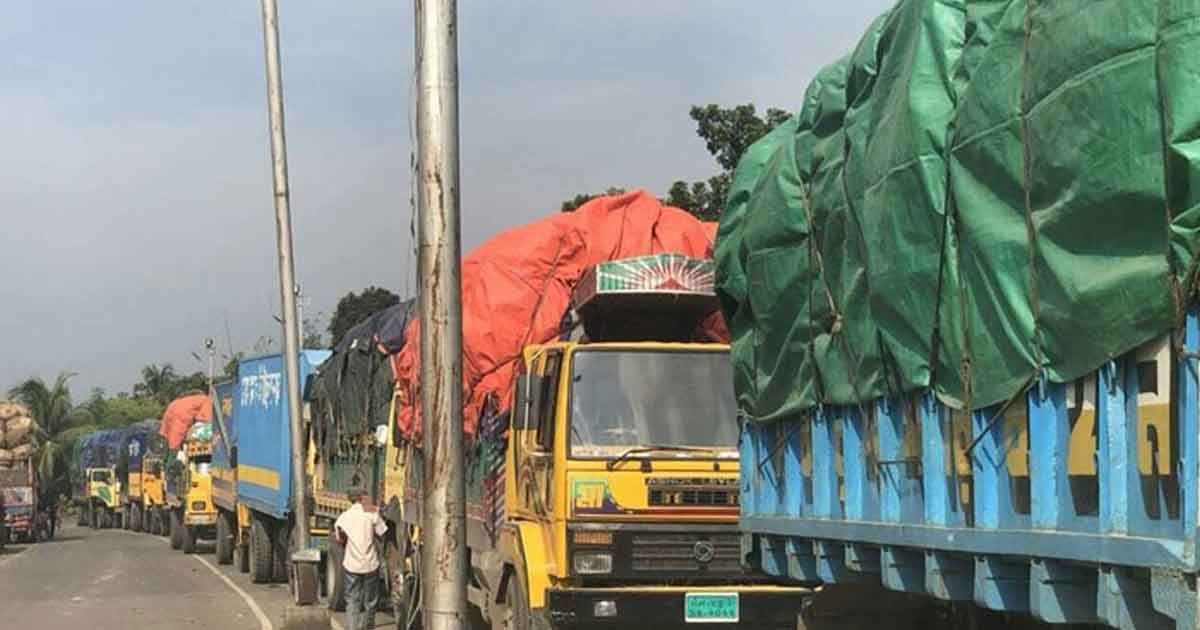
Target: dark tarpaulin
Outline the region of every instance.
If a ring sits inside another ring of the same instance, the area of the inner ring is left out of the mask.
[[[381,344],[388,354],[398,352],[404,345],[404,336],[410,317],[414,314],[415,300],[411,298],[373,314],[349,330],[334,349],[334,353],[341,353],[352,348],[363,348]]]

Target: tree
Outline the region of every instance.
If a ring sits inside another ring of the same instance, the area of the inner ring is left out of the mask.
[[[323,336],[320,329],[321,321],[323,318],[323,313],[319,313],[314,317],[304,317],[302,324],[302,348],[316,349],[325,347]]]
[[[605,196],[613,196],[625,194],[627,190],[617,187],[609,187],[602,193],[590,194],[592,193],[583,193],[575,195],[572,199],[563,202],[560,209],[563,212],[574,211],[589,201],[598,197]]]
[[[702,106],[692,106],[689,115],[697,124],[697,133],[705,142],[707,149],[723,171],[705,181],[692,182],[676,181],[669,190],[665,203],[687,210],[702,220],[717,221],[724,209],[734,170],[742,155],[751,145],[790,117],[787,111],[775,108],[768,108],[763,117],[759,116],[753,103],[726,108],[713,104]]]
[[[57,377],[53,384],[49,385],[39,377],[30,378],[9,390],[8,396],[28,407],[30,414],[38,426],[37,436],[39,443],[37,458],[38,474],[43,486],[43,496],[51,498],[69,490],[67,452],[62,441],[62,434],[76,425],[86,424],[91,419],[86,410],[75,408],[72,404],[69,382],[76,374],[62,371]]]
[[[171,400],[175,393],[177,376],[172,365],[168,363],[160,366],[156,364],[149,364],[142,368],[141,375],[142,381],[133,386],[133,396],[138,397],[148,397],[165,404]]]
[[[352,292],[348,293],[339,300],[329,325],[330,341],[331,346],[336,346],[350,329],[371,315],[384,309],[399,303],[399,296],[384,288],[372,286],[365,289],[359,294]]]

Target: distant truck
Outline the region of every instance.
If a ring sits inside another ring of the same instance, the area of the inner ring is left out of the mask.
[[[85,437],[80,450],[78,466],[81,478],[76,487],[76,501],[81,507],[81,524],[97,529],[121,526],[122,508],[120,497],[121,488],[116,469],[121,430],[102,430]]]
[[[35,436],[37,428],[27,408],[14,402],[0,400],[0,492],[4,509],[0,512],[7,535],[14,540],[37,542],[52,535],[50,514],[42,503],[41,490],[37,473]]]
[[[217,511],[215,553],[219,564],[235,563],[240,572],[249,572],[249,557],[245,546],[238,541],[239,522],[249,527],[250,519],[247,506],[239,506],[237,499],[237,445],[236,418],[234,414],[236,382],[231,381],[214,385],[213,457],[210,472],[212,487],[212,499]]]
[[[189,554],[197,551],[197,541],[201,538],[212,538],[215,532],[217,513],[211,497],[211,478],[209,471],[212,457],[211,426],[207,423],[196,423],[189,431],[181,448],[174,452],[167,464],[165,495],[165,508],[171,547]]]
[[[241,360],[233,397],[232,414],[236,428],[236,451],[224,462],[226,471],[234,463],[236,472],[236,504],[231,512],[227,497],[222,508],[225,519],[236,520],[231,544],[255,583],[288,581],[287,565],[293,520],[292,483],[303,482],[303,471],[292,471],[287,393],[282,354]],[[299,353],[301,387],[331,353],[326,350],[304,350]],[[229,473],[218,473],[224,481]]]
[[[120,495],[123,515],[122,522],[124,528],[137,532],[147,530],[150,521],[145,492],[148,483],[152,485],[154,481],[143,472],[143,462],[154,448],[156,442],[162,442],[157,432],[159,422],[155,419],[148,419],[126,428],[122,433],[116,470],[121,491]]]

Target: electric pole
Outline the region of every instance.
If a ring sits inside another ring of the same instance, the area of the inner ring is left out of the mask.
[[[276,0],[262,0],[262,5],[271,150],[273,169],[274,197],[282,320],[287,406],[290,422],[290,433],[294,528],[292,538],[292,549],[308,549],[308,507],[305,494],[305,444],[301,411],[298,354],[300,345],[296,303],[296,292],[287,164]]]
[[[462,331],[460,259],[458,86],[456,0],[414,0],[416,37],[417,113],[418,258],[421,361],[420,371],[421,412],[424,423],[425,468],[423,506],[425,551],[422,555],[423,617],[427,630],[460,630],[467,626],[465,511],[465,488],[461,394],[462,382]]]

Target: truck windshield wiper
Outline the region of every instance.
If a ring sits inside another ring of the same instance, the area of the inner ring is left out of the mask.
[[[633,447],[623,452],[616,458],[608,462],[606,466],[609,471],[613,470],[620,464],[635,455],[639,454],[655,452],[688,452],[703,453],[713,455],[716,451],[707,448],[664,445],[645,445],[643,446]]]

